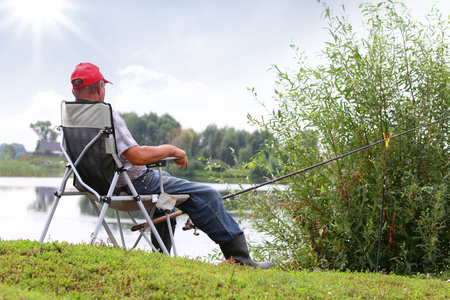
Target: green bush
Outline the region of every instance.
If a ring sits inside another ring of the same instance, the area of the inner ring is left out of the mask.
[[[377,5],[365,4],[360,6],[363,16],[364,34],[355,32],[347,17],[334,15],[327,7],[325,12],[332,40],[322,52],[322,64],[315,67],[308,66],[306,57],[293,45],[298,54],[298,69],[285,71],[274,65],[278,75],[276,94],[277,107],[267,120],[251,119],[273,139],[267,150],[279,158],[281,176],[383,139],[383,134],[397,134],[414,127],[447,117],[450,98],[449,78],[448,19],[444,20],[434,7],[427,16],[428,24],[414,21],[403,4],[385,0]],[[330,268],[340,270],[372,270],[376,268],[385,162],[385,144],[376,146],[288,179],[288,191],[268,196],[247,195],[240,198],[242,207],[250,207],[253,212],[253,225],[271,237],[260,249],[261,256],[272,256],[291,268]],[[450,238],[448,227],[450,219],[449,194],[449,150],[448,119],[391,140],[387,152],[387,178],[383,219],[380,269],[400,274],[414,274],[418,272],[438,273],[448,269]]]

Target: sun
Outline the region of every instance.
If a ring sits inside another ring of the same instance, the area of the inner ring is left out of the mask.
[[[12,37],[12,44],[17,43],[17,40],[24,36],[26,37],[31,36],[33,57],[37,61],[42,59],[43,54],[43,49],[51,45],[55,40],[60,41],[68,37],[77,37],[87,45],[92,48],[103,53],[101,47],[96,40],[91,37],[88,32],[81,30],[79,24],[70,19],[71,14],[79,9],[78,4],[74,4],[74,0],[0,0],[0,31],[8,33],[8,37]]]
[[[30,29],[34,37],[38,37],[41,36],[44,30],[48,30],[53,31],[58,29],[58,25],[67,25],[68,20],[64,13],[73,7],[65,0],[6,0],[0,8],[2,11],[7,11],[7,15],[1,24],[1,27],[17,26],[17,34],[22,35]]]

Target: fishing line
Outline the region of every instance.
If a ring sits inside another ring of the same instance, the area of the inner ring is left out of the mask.
[[[294,172],[274,179],[268,181],[242,190],[225,196],[222,198],[225,199],[239,195],[259,188],[263,186],[277,182],[287,178],[307,171],[326,164],[340,159],[350,155],[356,153],[374,146],[384,142],[388,139],[386,138],[381,140],[349,152],[341,155],[322,162],[316,164]],[[394,135],[390,137],[392,139],[411,132],[419,129],[424,127],[439,123],[449,118],[450,117],[446,117],[439,120],[426,124],[422,125]]]

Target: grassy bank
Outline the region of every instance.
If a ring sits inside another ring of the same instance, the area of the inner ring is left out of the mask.
[[[368,273],[311,272],[307,271],[285,271],[278,269],[263,271],[224,263],[217,266],[192,259],[167,257],[160,254],[150,254],[137,249],[131,251],[101,246],[77,245],[56,242],[43,244],[27,241],[0,241],[0,299],[47,299],[51,298],[74,299],[121,299],[125,298],[142,299],[208,299],[212,298],[229,299],[296,299],[300,298],[327,299],[357,298],[364,299],[446,299],[450,293],[450,283],[435,279],[428,279],[424,276],[414,278]]]
[[[0,176],[7,177],[46,177],[61,176],[64,172],[66,162],[64,158],[60,156],[54,155],[41,155],[25,154],[18,160],[14,160],[0,159]]]
[[[18,160],[0,159],[0,177],[61,177],[64,173],[67,162],[63,157],[55,155],[51,156],[47,155],[25,154]],[[239,180],[233,172],[222,174],[214,171],[202,169],[192,170],[186,173],[186,169],[179,170],[177,165],[171,164],[172,165],[164,169],[174,176],[181,177],[192,181],[201,182],[217,182],[221,178],[225,178],[228,183],[238,183]],[[259,182],[257,179],[255,182]]]

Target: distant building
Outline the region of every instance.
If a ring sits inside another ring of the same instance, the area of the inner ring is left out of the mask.
[[[38,151],[41,152],[49,152],[57,154],[60,154],[61,152],[60,143],[58,142],[40,141]]]

